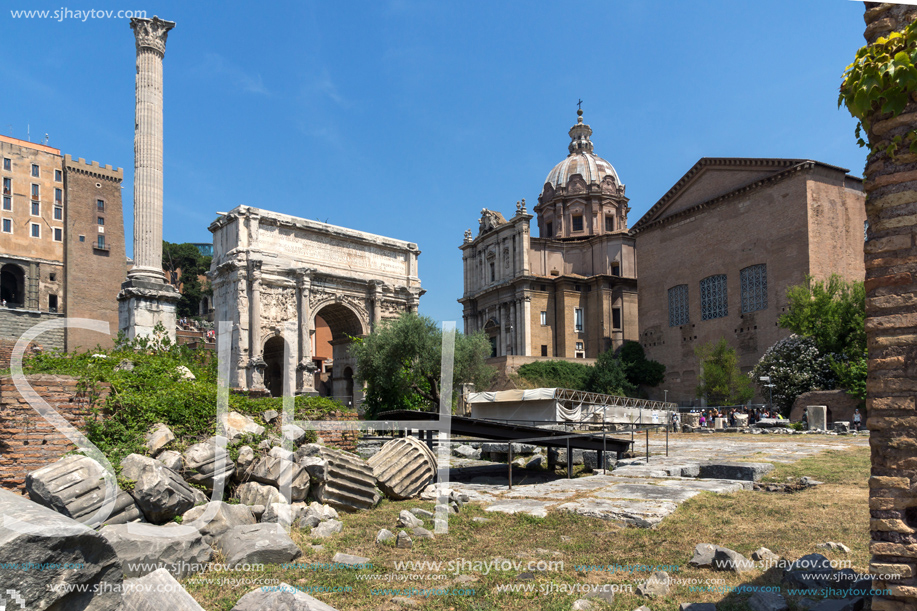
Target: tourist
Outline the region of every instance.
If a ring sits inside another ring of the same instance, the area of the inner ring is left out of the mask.
[[[853,418],[853,422],[855,430],[859,432],[862,418],[858,408],[854,410]]]
[[[701,414],[699,418],[699,426],[702,428],[706,426],[706,422],[705,417],[703,412],[701,412]]]
[[[673,433],[677,433],[679,429],[679,415],[677,411],[672,413],[671,419],[672,429]]]

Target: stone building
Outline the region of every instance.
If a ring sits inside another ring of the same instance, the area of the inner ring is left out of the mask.
[[[210,271],[216,320],[232,323],[230,387],[280,396],[284,369],[285,323],[295,323],[295,345],[288,346],[296,372],[296,392],[302,394],[329,394],[346,403],[362,401],[362,392],[354,383],[356,364],[348,351],[352,338],[363,336],[384,319],[397,317],[402,311],[416,312],[422,291],[418,274],[418,250],[416,244],[241,205],[217,219],[209,227],[214,237],[214,252]]]
[[[694,351],[698,346],[724,338],[736,349],[742,371],[747,373],[769,347],[790,333],[779,327],[778,318],[785,312],[787,287],[802,283],[807,274],[822,280],[835,273],[851,280],[864,280],[864,235],[865,215],[862,179],[849,175],[847,170],[811,160],[789,159],[701,158],[632,228],[640,258],[639,312],[640,340],[649,357],[666,365],[666,382],[649,392],[660,400],[667,389],[669,399],[685,405],[699,404],[695,391],[699,381],[699,361]]]
[[[0,294],[8,307],[0,307],[0,341],[6,345],[3,354],[7,358],[7,349],[25,331],[39,322],[67,316],[101,320],[110,323],[111,335],[107,337],[97,332],[74,328],[45,334],[36,341],[47,348],[73,350],[79,347],[110,346],[118,328],[117,303],[115,299],[126,271],[121,195],[122,170],[61,154],[59,149],[0,135],[2,202],[0,206]]]
[[[462,246],[464,271],[463,317],[466,334],[483,330],[490,336],[493,357],[525,356],[555,358],[595,358],[604,351],[619,347],[626,339],[637,339],[637,280],[634,240],[627,232],[628,199],[624,196],[625,188],[611,164],[594,154],[590,127],[584,123],[580,109],[576,125],[570,129],[569,155],[549,172],[534,210],[540,237],[530,236],[530,219],[524,200],[517,204],[516,214],[507,221],[501,213],[483,209],[476,238],[468,229]]]

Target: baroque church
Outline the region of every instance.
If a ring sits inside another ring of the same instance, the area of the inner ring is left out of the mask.
[[[508,220],[500,212],[482,209],[477,236],[468,229],[462,245],[464,273],[463,315],[465,334],[484,330],[490,338],[493,357],[596,358],[601,353],[638,338],[637,303],[637,280],[634,241],[627,228],[628,201],[624,186],[612,165],[594,153],[591,128],[583,122],[583,112],[579,109],[577,122],[569,131],[568,155],[549,172],[534,210],[539,237],[531,236],[531,219],[525,201],[517,202],[515,214]]]

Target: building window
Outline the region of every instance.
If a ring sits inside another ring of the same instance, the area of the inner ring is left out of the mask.
[[[8,196],[4,196],[3,199],[3,210],[10,211],[12,210],[12,198]]]
[[[79,237],[79,241],[81,242],[85,242],[85,235],[80,235]]]
[[[95,246],[99,249],[105,250],[106,248],[105,238],[104,235],[99,235],[97,241],[97,246]]]
[[[686,284],[673,287],[668,290],[669,326],[672,327],[688,324],[689,320],[688,295],[688,287]]]
[[[97,217],[97,224],[100,226],[104,226],[104,217]]]
[[[62,228],[56,227],[54,228],[53,229],[53,238],[55,242],[62,242]]]
[[[31,176],[34,177],[38,177],[40,176],[40,172],[39,167],[37,164],[31,164]]]
[[[40,198],[40,188],[38,184],[33,183],[31,186],[31,198],[34,200],[39,200]]]
[[[767,287],[766,264],[760,264],[745,268],[740,271],[742,313],[747,313],[767,309],[768,305],[767,298]]]
[[[48,310],[51,312],[57,312],[58,306],[58,299],[57,295],[50,294],[48,297]]]
[[[54,220],[63,220],[63,210],[61,207],[55,206],[54,209],[53,214]]]
[[[60,188],[55,188],[55,201],[58,205],[62,204],[62,189]]]
[[[31,237],[36,238],[40,238],[41,236],[41,227],[39,224],[35,223],[31,223]]]
[[[576,215],[572,217],[572,231],[583,231],[583,215]]]
[[[612,308],[612,328],[619,331],[622,327],[621,308]]]
[[[62,182],[62,171],[60,170],[55,170],[55,181],[58,182]]]
[[[101,212],[105,210],[105,204],[104,200],[99,199],[98,201],[97,199],[97,210]]]
[[[553,222],[547,222],[546,225],[546,230],[547,236],[545,237],[553,237],[554,234],[553,229]]]
[[[547,312],[545,311],[541,311],[540,314],[540,323],[543,327],[547,325]]]
[[[614,217],[611,215],[607,215],[604,217],[605,221],[605,232],[614,232]]]
[[[49,281],[53,282],[56,281],[56,273],[53,273],[53,272],[49,274]]]
[[[728,312],[727,287],[727,276],[724,274],[707,277],[700,282],[701,300],[701,306],[702,320],[709,320],[727,316]]]
[[[31,204],[31,215],[34,216],[40,216],[40,203],[36,201],[32,201]]]
[[[620,275],[620,265],[618,264],[612,264],[611,269],[611,275],[614,276],[619,277]]]
[[[3,161],[3,169],[9,171],[11,170],[11,159],[9,158],[4,158]]]
[[[584,330],[583,317],[583,310],[580,308],[575,308],[574,312],[575,318],[575,329],[577,332],[581,332]]]
[[[5,218],[2,221],[2,232],[12,234],[12,223],[11,219]]]
[[[12,196],[12,191],[11,180],[10,178],[3,178],[3,194]]]
[[[495,281],[495,263],[491,262],[490,265],[490,281],[493,282]]]
[[[544,357],[548,356],[548,346],[546,345],[541,345],[541,356]]]
[[[575,344],[575,358],[585,358],[584,343],[578,340]]]

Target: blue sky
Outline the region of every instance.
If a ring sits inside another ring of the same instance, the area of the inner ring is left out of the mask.
[[[632,226],[701,156],[807,157],[862,172],[865,152],[854,144],[854,120],[836,106],[840,75],[863,42],[863,3],[845,0],[581,2],[284,2],[268,3],[93,2],[84,5],[7,2],[0,17],[0,133],[24,139],[29,124],[33,142],[50,135],[49,144],[71,155],[125,168],[125,223],[131,252],[135,41],[126,19],[13,19],[10,9],[142,10],[176,22],[165,55],[165,240],[210,242],[208,226],[217,211],[250,205],[415,242],[421,247],[422,313],[439,320],[461,320],[462,276],[460,246],[465,228],[475,229],[481,207],[510,214],[521,197],[533,207],[549,170],[565,156],[579,98],[598,154],[611,162],[626,185]]]

